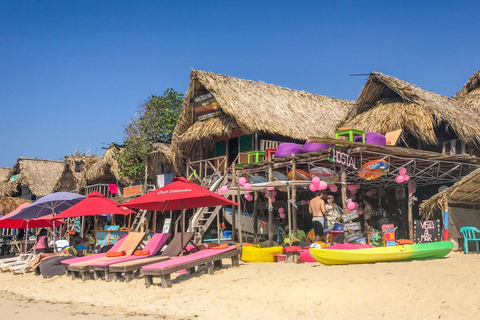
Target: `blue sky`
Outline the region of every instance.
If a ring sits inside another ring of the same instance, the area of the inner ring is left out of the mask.
[[[480,13],[480,2],[441,1],[243,1],[0,1],[0,166],[12,167],[18,157],[36,157],[46,159],[60,159],[78,149],[100,154],[109,142],[123,142],[123,124],[134,116],[137,105],[151,94],[160,94],[169,87],[183,93],[187,90],[191,68],[205,70],[345,99],[356,99],[366,79],[348,75],[378,71],[408,81],[428,90],[450,96],[460,89],[471,75],[479,69],[480,30],[478,24]]]

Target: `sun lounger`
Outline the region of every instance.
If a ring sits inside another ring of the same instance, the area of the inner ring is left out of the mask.
[[[227,258],[232,258],[232,266],[239,266],[239,256],[241,252],[239,248],[232,246],[225,249],[206,249],[184,256],[144,266],[140,271],[141,275],[145,276],[145,284],[148,289],[153,283],[153,277],[161,277],[161,284],[163,288],[171,287],[172,285],[170,275],[177,271],[185,269],[189,270],[191,273],[195,271],[195,267],[206,264],[208,274],[214,274],[214,263],[221,265],[221,260]]]
[[[87,261],[92,261],[95,259],[102,258],[106,256],[106,253],[100,253],[96,254],[85,256],[70,259],[62,261],[61,263],[66,266],[66,274],[67,276],[72,275],[72,279],[74,279],[75,274],[74,276],[68,269],[68,265],[75,263]],[[110,249],[108,252],[116,252],[120,246],[126,238],[126,235],[118,240],[117,241]]]
[[[177,233],[165,250],[158,256],[150,257],[138,260],[131,261],[113,264],[109,268],[109,272],[114,274],[114,278],[120,280],[120,281],[124,280],[127,282],[133,280],[134,276],[143,266],[167,260],[171,257],[178,256],[192,240],[194,236],[194,232],[185,232],[183,235],[183,245],[181,245],[181,234]],[[125,275],[123,278],[123,272]]]
[[[3,259],[0,260],[0,269],[2,272],[10,270],[9,269],[9,265],[12,265],[29,259],[31,260],[34,256],[34,254],[21,254],[15,257]]]
[[[113,264],[137,260],[143,260],[147,258],[155,256],[165,244],[170,237],[170,233],[158,233],[154,234],[142,251],[149,251],[149,254],[145,255],[136,255],[124,256],[113,259],[104,260],[100,261],[96,261],[89,265],[91,271],[93,271],[94,277],[95,280],[99,279],[103,273],[107,282],[113,280],[113,274],[109,270],[109,266]]]
[[[71,263],[67,266],[67,270],[71,273],[73,281],[77,277],[81,276],[82,280],[83,281],[91,279],[90,268],[90,264],[102,261],[118,259],[120,257],[108,257],[106,256],[95,259],[82,261],[81,262]],[[146,233],[138,232],[130,232],[115,252],[125,251],[125,256],[130,256],[138,246],[144,237]],[[113,252],[111,249],[109,252]]]
[[[1,270],[10,271],[15,274],[18,270],[24,274],[32,269],[28,266],[28,262],[29,262],[36,256],[34,255],[28,255],[27,257],[17,262],[13,262],[5,265]]]

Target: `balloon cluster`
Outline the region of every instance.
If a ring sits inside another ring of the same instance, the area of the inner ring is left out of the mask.
[[[399,176],[398,174],[395,178],[395,181],[398,183],[408,182],[410,180],[410,176],[407,173],[407,172],[406,168],[403,167],[399,169]]]
[[[371,197],[377,193],[379,191],[376,189],[369,189],[371,190],[367,191],[366,196]]]
[[[320,178],[315,176],[314,178],[313,176],[312,182],[309,186],[310,191],[314,192],[318,190],[323,190],[327,189],[328,185],[325,181],[320,180]]]
[[[284,212],[284,208],[280,207],[278,210],[279,214],[281,219],[284,219],[286,216]]]
[[[336,192],[338,191],[338,187],[334,184],[330,185],[329,184],[329,188],[331,192]]]
[[[218,193],[219,195],[223,195],[223,194],[228,192],[229,190],[230,189],[226,186],[222,186],[222,187],[218,189]]]
[[[350,185],[346,188],[350,191],[351,195],[355,195],[360,188],[360,185],[354,184],[355,185]]]
[[[301,205],[308,205],[310,202],[311,201],[303,200],[301,201]]]
[[[245,177],[240,177],[239,180],[239,184],[245,188],[245,190],[250,191],[252,189],[252,185],[251,184],[247,182]]]
[[[347,199],[347,209],[350,211],[348,212],[358,209],[359,205],[359,204],[355,202],[351,199]]]

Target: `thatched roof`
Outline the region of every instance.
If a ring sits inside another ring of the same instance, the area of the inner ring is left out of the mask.
[[[19,158],[14,166],[12,170],[12,174],[19,174],[18,178],[14,181],[7,181],[0,184],[0,197],[10,196],[18,190],[18,185],[28,187],[32,193],[38,197],[41,197],[51,193],[54,191],[58,181],[64,170],[65,164],[63,161],[59,161],[25,158]]]
[[[121,176],[118,162],[115,158],[115,154],[120,150],[115,144],[111,144],[104,154],[101,156],[99,160],[94,163],[85,170],[83,185],[89,185],[99,183],[112,182],[117,181],[119,184],[124,186],[129,185],[129,180],[126,178]]]
[[[353,102],[285,88],[276,85],[242,79],[198,70],[193,70],[190,76],[191,81],[183,103],[179,118],[173,134],[172,147],[175,166],[181,163],[191,144],[203,139],[211,139],[217,136],[228,135],[235,129],[240,128],[244,133],[263,132],[304,140],[313,135],[329,137],[333,137],[336,127],[342,121],[353,104]],[[207,90],[212,93],[224,114],[219,117],[200,122],[194,122],[194,116],[192,99],[196,93]]]
[[[12,168],[0,167],[0,183],[9,180],[11,176]]]
[[[86,186],[87,182],[86,175],[87,170],[94,164],[100,160],[101,157],[94,155],[81,154],[77,152],[73,154],[65,157],[65,167],[63,172],[57,184],[56,189],[59,190],[66,191],[79,190]]]
[[[5,198],[0,198],[0,215],[5,215],[9,213],[19,207],[21,204],[26,203],[30,203],[33,201],[22,199],[23,198],[3,197]]]
[[[467,82],[460,91],[458,91],[454,97],[456,99],[465,105],[469,106],[469,107],[474,109],[480,111],[480,70],[473,75],[469,78]]]
[[[480,169],[477,169],[450,187],[427,200],[422,202],[420,206],[420,214],[426,218],[431,217],[435,211],[442,210],[445,203],[447,201],[449,205],[458,204],[475,205],[480,203]]]
[[[353,126],[361,130],[378,132],[384,134],[391,131],[402,129],[419,139],[429,144],[437,144],[438,141],[434,130],[443,122],[456,133],[461,140],[471,143],[478,143],[480,139],[480,114],[474,110],[464,105],[457,100],[427,91],[407,82],[376,72],[372,72],[361,92],[353,109],[349,113],[343,126]]]

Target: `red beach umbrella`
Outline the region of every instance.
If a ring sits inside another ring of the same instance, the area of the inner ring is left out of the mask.
[[[172,183],[124,203],[121,205],[131,208],[143,209],[147,210],[164,212],[165,211],[189,209],[203,207],[209,207],[225,205],[238,205],[237,203],[223,197],[197,184],[182,177],[178,178],[174,178]]]
[[[61,213],[55,216],[54,219],[60,219],[73,217],[88,216],[108,214],[128,215],[135,212],[122,205],[121,205],[114,201],[105,197],[104,195],[98,192],[92,192],[87,195],[85,199],[67,209]]]
[[[181,243],[183,243],[183,234],[185,230],[185,222],[184,209],[190,209],[204,207],[209,207],[227,205],[238,205],[237,203],[227,199],[183,177],[178,178],[174,178],[172,183],[124,203],[122,205],[127,207],[155,211],[159,211],[163,212],[173,210],[182,210],[182,224]]]
[[[17,214],[24,208],[29,206],[30,204],[26,203],[19,206],[18,208],[1,218],[0,219],[0,228],[22,229],[31,228],[36,228],[53,227],[53,214],[48,215],[35,219],[16,219],[15,216]],[[62,221],[56,223],[57,226],[65,223]]]

